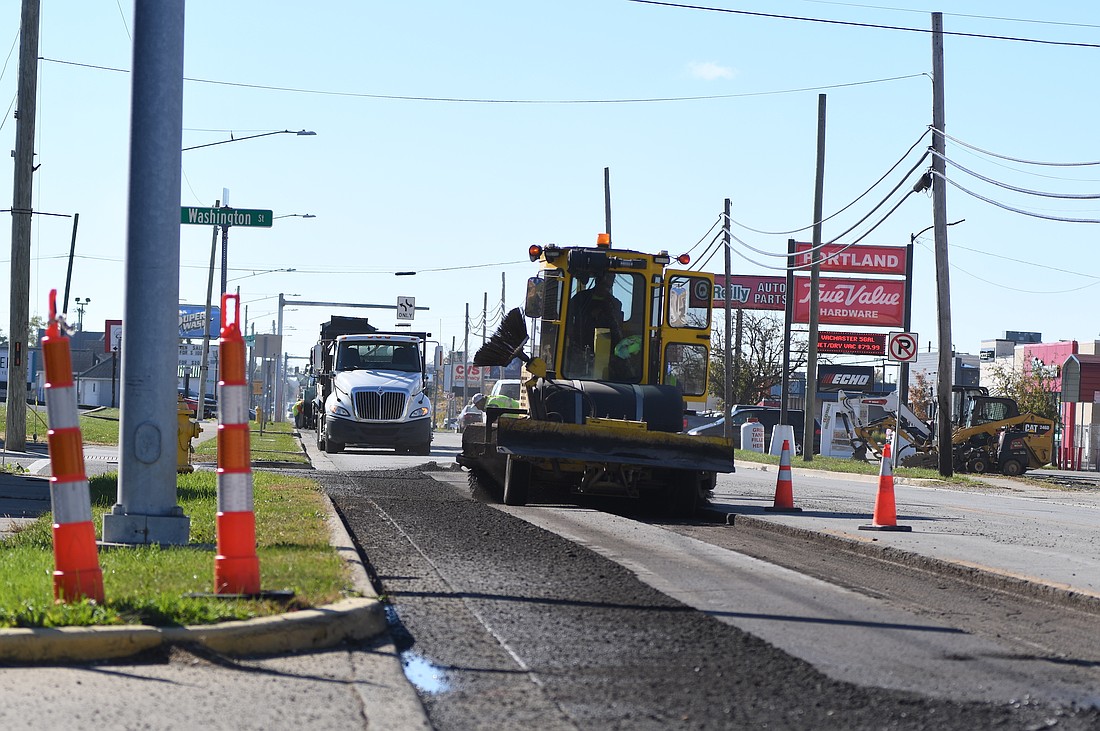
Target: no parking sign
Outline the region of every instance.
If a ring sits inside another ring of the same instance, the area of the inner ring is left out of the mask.
[[[903,332],[899,333],[890,333],[887,345],[887,355],[889,360],[900,362],[912,362],[916,360],[917,352],[917,333],[912,333]]]

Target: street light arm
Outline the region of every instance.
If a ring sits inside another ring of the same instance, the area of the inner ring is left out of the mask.
[[[281,130],[257,134],[236,138],[231,137],[230,139],[188,147],[182,148],[182,151],[186,151],[213,146],[263,137],[280,134],[294,134],[300,136],[315,136],[317,132],[306,130],[301,130],[297,131],[289,130]]]

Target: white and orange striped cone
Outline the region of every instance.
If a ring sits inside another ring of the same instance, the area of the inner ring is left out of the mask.
[[[801,508],[795,507],[793,499],[793,484],[791,476],[790,441],[784,440],[782,445],[779,468],[773,505],[764,509],[773,512],[800,512]]]
[[[260,593],[259,562],[256,549],[248,410],[249,391],[246,376],[245,343],[240,329],[239,316],[239,295],[222,294],[222,318],[219,345],[219,421],[217,435],[217,500],[216,529],[217,553],[215,559],[214,582],[215,594],[255,595]],[[228,309],[232,300],[233,310]]]
[[[78,405],[72,369],[69,341],[62,333],[56,310],[56,289],[49,293],[49,321],[46,334],[41,341],[46,373],[45,389],[48,418],[48,442],[51,465],[50,489],[55,566],[53,585],[55,601],[68,603],[87,598],[100,603],[104,601],[103,578],[97,555],[95,528],[92,518],[90,491],[85,469],[82,439],[78,418]]]
[[[883,449],[880,471],[878,490],[875,501],[872,524],[859,526],[859,530],[888,531],[896,531],[903,532],[912,530],[911,526],[897,525],[890,444],[888,442]]]

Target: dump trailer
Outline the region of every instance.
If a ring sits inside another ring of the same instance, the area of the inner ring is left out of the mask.
[[[311,354],[310,367],[317,386],[314,406],[317,446],[327,453],[339,453],[348,445],[389,448],[420,455],[429,455],[432,441],[432,405],[426,390],[426,345],[431,333],[383,332],[370,325],[365,318],[335,316],[321,326],[320,337]]]
[[[691,516],[712,490],[718,473],[734,472],[732,439],[682,434],[684,411],[706,401],[710,347],[713,274],[672,269],[673,260],[667,252],[653,254],[610,248],[602,234],[596,247],[530,246],[528,256],[542,267],[539,275],[528,280],[525,307],[510,310],[496,333],[474,356],[475,365],[505,366],[518,357],[525,362],[526,410],[487,408],[485,424],[466,428],[457,462],[471,471],[472,479],[508,505],[525,505],[532,488],[577,495],[614,495],[644,500],[668,515]],[[528,318],[537,332],[532,353],[526,352]],[[674,260],[683,267],[690,263],[686,254]]]

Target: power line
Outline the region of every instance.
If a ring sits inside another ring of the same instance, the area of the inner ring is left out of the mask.
[[[951,17],[1021,23],[1085,28],[1100,28],[1100,26],[1094,24],[1074,23],[1069,22],[1014,18],[1008,17],[943,12],[943,17]],[[895,12],[917,13],[927,15],[927,11],[914,9],[839,2],[833,2],[829,0],[803,0],[803,1],[817,4],[880,10]]]
[[[810,229],[814,226],[831,220],[845,211],[868,194],[876,187],[906,159],[927,135],[927,129],[900,158],[876,181],[866,190],[846,205],[832,214],[824,218],[819,222],[812,223],[801,228],[787,231],[768,231],[756,229],[730,218],[730,222],[755,233],[767,235],[790,235]]]
[[[966,148],[1000,159],[1025,164],[1040,166],[1067,167],[1088,166],[1095,166],[1100,165],[1100,161],[1074,162],[1045,162],[1033,161],[1011,157],[982,149],[958,139],[939,130],[934,130],[937,134],[941,134],[947,139]]]
[[[1047,215],[1010,206],[972,191],[953,180],[935,171],[931,171],[935,177],[944,180],[968,195],[1005,210],[1023,215],[1041,219],[1069,223],[1083,223],[1096,224],[1100,223],[1100,219],[1063,217]]]
[[[624,98],[602,99],[507,99],[395,95],[289,87],[213,80],[190,77],[184,77],[184,81],[240,88],[317,95],[385,100],[451,103],[517,105],[547,105],[626,104],[681,102],[716,100],[800,93],[844,88],[897,81],[926,76],[923,72],[900,76],[801,88],[729,94],[673,97]],[[71,66],[122,73],[131,73],[127,69],[42,57],[41,61]]]
[[[965,167],[932,149],[932,154],[942,159],[953,167],[982,181],[1014,192],[1041,197],[1063,199],[1086,200],[1095,200],[1100,199],[1100,194],[1085,194],[1059,193],[1036,191],[1011,185],[980,174]]]
[[[668,2],[657,0],[626,0],[634,3],[675,8],[784,20],[788,20],[873,29],[931,34],[931,29],[906,27],[809,17],[766,13]],[[940,35],[949,36],[1030,43],[1046,45],[1088,48],[1100,48],[1100,44],[1076,42],[1055,41],[1021,37],[946,31],[942,31]]]

